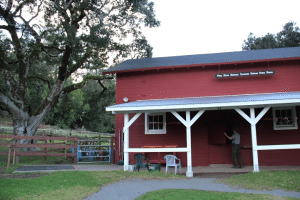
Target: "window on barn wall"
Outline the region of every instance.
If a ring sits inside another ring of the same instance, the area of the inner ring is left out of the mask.
[[[294,106],[290,107],[274,107],[273,110],[273,120],[274,130],[279,130],[294,129],[298,129],[296,117],[296,111]]]
[[[148,134],[166,134],[166,113],[145,113],[145,133]]]

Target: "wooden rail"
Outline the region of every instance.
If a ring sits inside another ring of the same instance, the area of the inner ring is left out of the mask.
[[[165,159],[161,157],[161,152],[157,152],[153,153],[149,152],[143,152],[143,153],[146,157],[150,154],[157,154],[157,159],[149,159],[149,163],[151,164],[156,163],[162,164],[160,163],[166,163],[166,160]],[[166,146],[158,145],[160,146],[154,145],[148,145],[146,146],[141,147],[144,148],[176,148],[179,146],[177,145],[164,145]],[[175,155],[176,157],[176,152],[172,152],[174,156]]]
[[[6,155],[8,156],[7,165],[7,169],[9,169],[10,159],[13,148],[13,164],[14,166],[16,156],[44,156],[45,160],[47,156],[67,156],[74,157],[74,164],[78,163],[77,162],[77,155],[76,151],[73,153],[49,153],[49,148],[57,150],[58,149],[70,149],[72,148],[77,149],[78,142],[78,138],[77,136],[71,137],[52,137],[46,136],[42,137],[38,136],[20,136],[4,135],[0,135],[0,138],[5,138],[9,139],[9,138],[17,140],[17,144],[0,143],[0,146],[5,146],[9,148],[9,152],[0,152],[0,155]],[[42,144],[32,143],[34,144],[20,144],[20,140],[23,140],[21,139],[36,140],[42,140],[46,142]],[[19,148],[36,148],[34,147],[43,148],[45,149],[40,151],[36,151],[20,152],[16,150]],[[48,140],[55,140],[70,141],[70,144],[64,143],[56,144],[58,143],[47,143]],[[73,140],[73,144],[71,144],[72,142]]]

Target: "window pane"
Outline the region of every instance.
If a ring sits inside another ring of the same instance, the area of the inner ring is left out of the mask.
[[[154,118],[153,116],[149,116],[149,122],[153,122]]]
[[[149,123],[149,130],[153,130],[153,123]]]
[[[293,118],[291,117],[286,118],[288,119],[287,125],[288,123],[288,125],[292,125],[293,123]]]
[[[275,110],[276,120],[276,125],[281,126],[293,126],[295,125],[293,115],[292,109],[283,109],[281,110]]]
[[[159,129],[162,130],[163,130],[163,123],[159,123]]]
[[[159,122],[163,122],[163,115],[159,115]]]
[[[290,110],[286,110],[286,116],[288,117],[292,117],[292,111]]]
[[[281,116],[280,111],[281,110],[276,110],[275,112],[276,118],[279,118]]]
[[[157,120],[159,120],[159,116],[157,115],[154,116],[154,121],[156,122],[160,122]]]
[[[166,132],[165,121],[165,114],[161,114],[155,113],[157,114],[151,113],[153,114],[147,114],[147,117],[145,121],[147,125],[147,127],[145,127],[145,133],[148,134],[165,134]]]

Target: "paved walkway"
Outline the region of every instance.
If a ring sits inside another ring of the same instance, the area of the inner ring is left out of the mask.
[[[274,190],[270,191],[262,190],[254,190],[244,189],[213,182],[217,179],[207,178],[191,178],[193,179],[173,180],[145,180],[137,179],[121,181],[101,188],[99,192],[94,194],[84,200],[97,200],[101,199],[120,200],[132,200],[142,195],[151,191],[157,190],[168,189],[192,189],[212,191],[227,192],[251,193],[258,194],[268,194],[282,196],[293,197],[300,198],[300,192],[288,192],[281,190]]]

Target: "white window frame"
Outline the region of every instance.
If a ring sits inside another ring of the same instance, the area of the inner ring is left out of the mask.
[[[145,113],[145,134],[166,134],[166,113]],[[163,129],[157,130],[149,130],[149,120],[148,122],[149,116],[154,116],[156,115],[163,115]]]
[[[298,129],[296,114],[296,110],[295,106],[288,106],[286,107],[274,107],[272,108],[273,112],[273,126],[274,130],[285,130]],[[278,110],[291,110],[292,118],[293,122],[292,125],[279,125],[275,122],[277,122],[277,117],[275,112]]]

